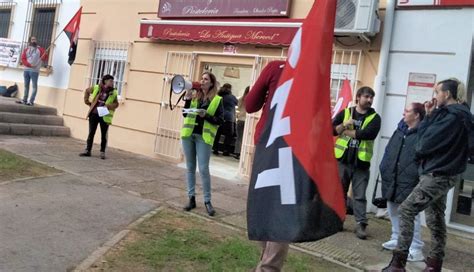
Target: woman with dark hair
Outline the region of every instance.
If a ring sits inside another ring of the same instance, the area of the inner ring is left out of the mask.
[[[382,197],[387,200],[387,206],[392,226],[392,231],[390,240],[382,244],[385,249],[393,250],[397,247],[399,232],[399,215],[398,210],[399,206],[408,196],[419,182],[418,167],[418,163],[415,159],[415,148],[418,126],[425,116],[425,110],[423,104],[419,103],[412,103],[404,110],[403,119],[399,122],[398,127],[391,137],[380,165],[380,171],[382,179]],[[424,260],[422,249],[424,244],[421,238],[421,230],[420,213],[415,218],[414,237],[409,250],[408,261],[420,261]]]
[[[189,200],[188,204],[184,208],[185,212],[196,208],[195,194],[196,172],[196,160],[197,160],[204,193],[204,203],[209,216],[214,216],[215,211],[211,203],[211,183],[209,169],[209,163],[212,145],[219,126],[224,122],[224,112],[222,98],[217,95],[217,81],[215,75],[209,72],[203,72],[201,79],[201,86],[199,90],[187,90],[184,98],[185,102],[184,124],[181,133],[183,151],[185,156],[187,172],[186,171],[187,188]]]
[[[217,132],[213,146],[213,152],[215,155],[219,155],[220,139],[221,135],[224,135],[223,156],[229,156],[233,151],[231,147],[233,139],[235,123],[235,109],[238,102],[236,97],[232,93],[232,85],[226,82],[219,91],[218,95],[222,97],[223,104],[224,110],[224,123],[219,128]]]
[[[118,107],[118,92],[114,87],[114,77],[111,75],[104,75],[101,80],[101,83],[86,89],[84,96],[84,103],[90,107],[86,117],[89,119],[89,131],[86,148],[84,152],[78,155],[82,157],[90,157],[94,138],[98,126],[100,123],[101,137],[100,159],[105,159],[105,151],[107,143],[107,138],[109,125],[112,123],[114,112]],[[108,113],[104,115],[98,112],[100,108],[106,108],[105,113]]]
[[[459,80],[451,78],[437,83],[434,92],[436,97],[431,101],[425,102],[426,116],[418,127],[415,155],[420,164],[419,168],[420,180],[408,197],[403,201],[399,208],[400,219],[398,243],[390,263],[383,271],[405,271],[405,267],[413,237],[414,227],[414,219],[419,212],[425,211],[427,225],[431,232],[431,246],[429,254],[426,260],[426,267],[424,271],[442,271],[443,260],[445,255],[446,233],[445,213],[447,194],[460,179],[460,175],[466,170],[467,160],[469,154],[468,141],[471,119],[471,113],[467,107],[458,102],[463,100],[464,86]]]

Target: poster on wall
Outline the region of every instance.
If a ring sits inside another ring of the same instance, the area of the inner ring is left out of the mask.
[[[239,1],[233,0],[160,0],[159,4],[158,17],[163,18],[196,17],[289,17],[290,0],[243,0]]]
[[[436,74],[418,73],[411,72],[409,75],[408,86],[407,91],[406,102],[405,106],[406,106],[414,102],[423,103],[426,101],[430,101],[433,97],[433,89],[435,85],[436,81]]]
[[[19,63],[20,58],[21,42],[3,38],[0,38],[0,66],[15,67],[17,67]]]

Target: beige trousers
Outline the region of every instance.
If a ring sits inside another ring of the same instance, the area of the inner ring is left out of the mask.
[[[259,272],[277,272],[281,271],[289,249],[289,243],[276,242],[266,241],[262,241],[261,244],[262,248],[262,252],[261,256],[260,261],[254,271]]]

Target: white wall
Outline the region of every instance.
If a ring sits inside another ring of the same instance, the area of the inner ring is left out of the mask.
[[[67,89],[69,81],[70,65],[67,63],[69,47],[69,40],[63,32],[55,43],[56,45],[53,54],[52,60],[53,72],[48,76],[39,76],[38,85],[62,89]],[[12,20],[14,22],[10,31],[10,39],[18,41],[22,41],[25,27],[25,23],[27,15],[28,0],[15,0],[16,4],[13,9]],[[57,36],[78,10],[80,6],[80,0],[63,0],[58,9],[58,20],[59,24],[55,35]],[[3,70],[0,69],[0,79],[6,81],[23,82],[23,71],[18,68],[6,68]],[[81,46],[79,41],[79,46]]]
[[[474,33],[474,8],[468,8],[464,9],[452,9],[442,10],[438,9],[422,10],[396,10],[395,15],[393,33],[388,65],[386,94],[384,102],[383,112],[380,113],[382,117],[382,127],[380,132],[381,140],[381,147],[377,156],[378,160],[371,162],[379,165],[386,145],[402,116],[406,98],[409,72],[436,74],[436,80],[439,81],[451,77],[456,77],[467,84],[469,76]],[[448,213],[452,200],[448,200]],[[368,188],[373,188],[373,180]]]

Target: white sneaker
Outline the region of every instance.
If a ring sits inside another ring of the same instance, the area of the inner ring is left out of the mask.
[[[411,251],[410,249],[410,252],[407,258],[407,261],[412,262],[417,262],[424,261],[424,256],[421,250],[417,250]]]
[[[382,246],[384,249],[391,250],[395,250],[397,246],[398,241],[396,240],[390,240],[382,244]]]

